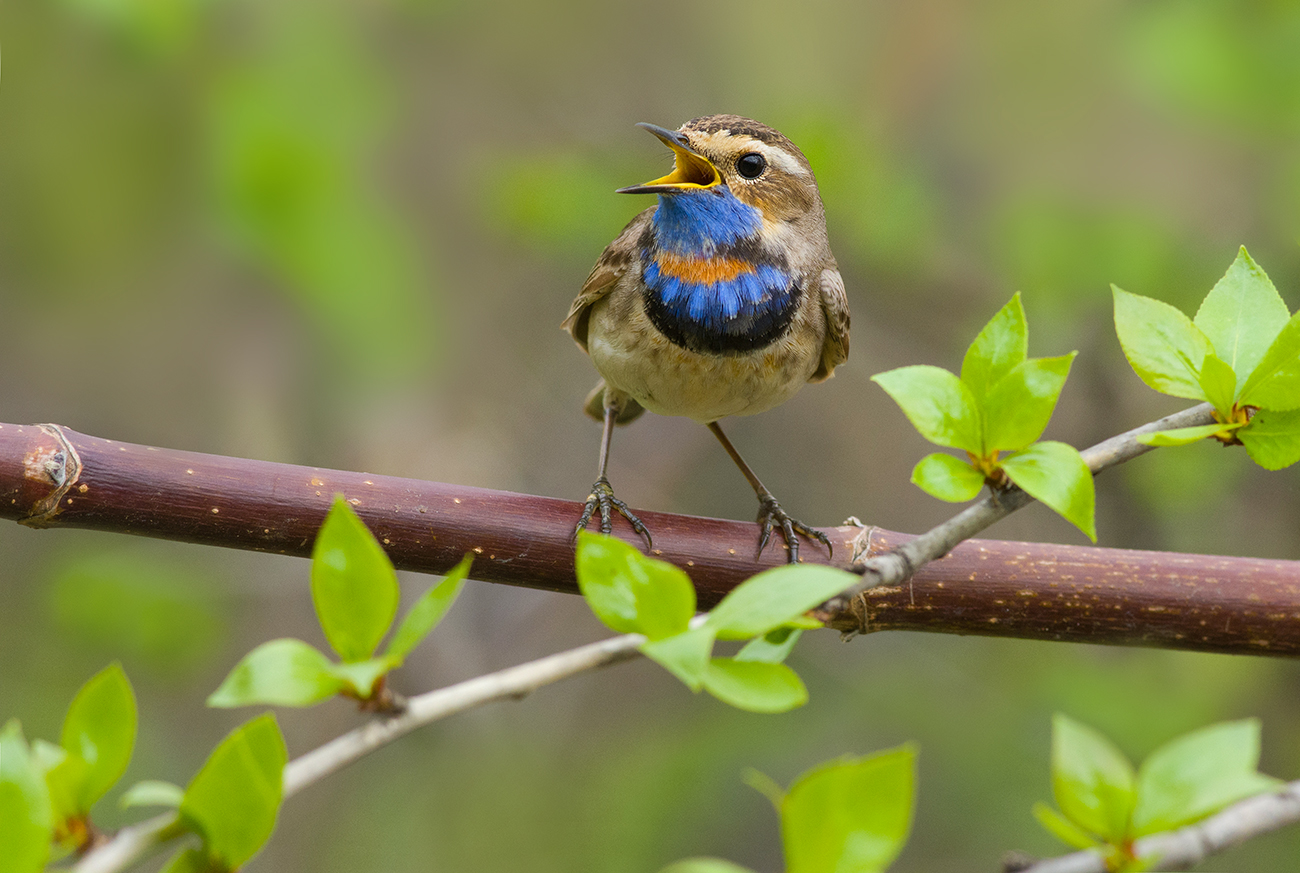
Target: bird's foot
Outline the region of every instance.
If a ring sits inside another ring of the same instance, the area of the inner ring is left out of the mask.
[[[799,535],[820,543],[826,547],[829,554],[834,554],[830,539],[822,532],[810,527],[788,515],[771,493],[759,495],[759,512],[757,520],[762,527],[758,549],[759,556],[767,545],[774,527],[779,526],[783,533],[788,552],[788,562],[792,564],[799,562]]]
[[[612,531],[612,519],[614,510],[626,518],[636,532],[645,539],[648,549],[653,547],[651,535],[645,526],[625,502],[615,496],[611,485],[606,477],[602,476],[593,485],[575,529],[575,537],[578,531],[584,530],[597,510],[600,517],[600,531],[608,536]]]

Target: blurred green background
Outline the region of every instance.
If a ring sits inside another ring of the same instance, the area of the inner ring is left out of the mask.
[[[739,112],[778,126],[804,148],[817,171],[854,315],[853,355],[834,380],[728,432],[787,507],[814,525],[854,515],[895,530],[921,531],[952,512],[908,484],[909,469],[928,449],[869,375],[912,362],[956,367],[973,332],[1017,290],[1024,292],[1034,356],[1081,351],[1049,436],[1084,446],[1179,407],[1144,387],[1126,366],[1111,328],[1108,282],[1191,309],[1246,244],[1294,308],[1300,302],[1300,5],[1290,2],[957,2],[473,3],[457,0],[7,0],[0,8],[0,421],[61,423],[95,435],[164,446],[580,498],[594,475],[599,430],[578,410],[595,373],[558,324],[597,254],[647,199],[612,192],[662,172],[668,155],[635,121],[674,126],[700,113]],[[919,740],[921,779],[916,832],[898,871],[993,870],[1002,851],[1060,852],[1028,815],[1032,802],[1048,798],[1049,713],[1059,709],[1110,733],[1133,757],[1212,719],[1262,716],[1266,773],[1300,777],[1300,671],[1293,662],[894,633],[842,645],[829,633],[808,640],[793,658],[810,683],[812,704],[784,717],[749,716],[691,696],[651,665],[631,664],[431,727],[294,799],[253,871],[650,871],[685,854],[717,854],[765,871],[781,869],[775,817],[739,774],[752,765],[783,782],[825,758]],[[317,642],[304,561],[72,531],[39,532],[0,525],[0,718],[21,715],[29,735],[54,737],[72,690],[112,658],[121,658],[140,695],[143,733],[128,778],[187,780],[216,740],[251,713],[204,710],[203,699],[245,650],[286,633]],[[1296,471],[1265,475],[1238,453],[1207,445],[1149,455],[1099,481],[1098,530],[1103,545],[1299,558]],[[602,631],[577,598],[475,584],[398,679],[412,693],[600,637]],[[633,506],[752,518],[753,495],[703,427],[651,415],[617,436],[610,477]],[[295,755],[360,721],[342,702],[280,716]],[[1293,871],[1300,833],[1264,838],[1208,864],[1214,870]],[[998,538],[1079,542],[1073,528],[1036,506],[991,531]],[[429,580],[405,577],[409,597]]]

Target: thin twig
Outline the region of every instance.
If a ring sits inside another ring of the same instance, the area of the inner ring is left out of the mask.
[[[955,546],[1035,500],[1025,492],[1014,486],[990,495],[959,513],[949,520],[885,553],[869,557],[855,564],[854,570],[865,576],[862,582],[823,605],[818,614],[839,627],[838,619],[850,610],[852,601],[870,589],[882,586],[897,586],[909,580],[923,565],[947,555]],[[1137,436],[1157,431],[1213,423],[1212,406],[1207,403],[1171,415],[1108,439],[1080,453],[1093,474],[1143,454],[1153,448],[1137,441]]]
[[[401,715],[375,719],[287,763],[283,776],[283,795],[285,799],[373,751],[425,725],[477,706],[508,698],[520,698],[541,687],[583,672],[636,657],[645,638],[637,634],[626,634],[548,656],[410,698]],[[176,813],[167,813],[120,830],[114,837],[88,854],[73,868],[76,873],[119,873],[155,849],[161,843],[177,834],[170,829],[177,821]]]
[[[1300,780],[1288,784],[1278,791],[1255,796],[1239,802],[1198,823],[1173,831],[1150,835],[1134,843],[1134,853],[1137,858],[1158,858],[1150,870],[1162,871],[1185,870],[1220,852],[1254,838],[1300,821]],[[1020,873],[1110,873],[1104,858],[1098,851],[1089,850],[1046,860],[1020,869]]]
[[[110,839],[89,852],[73,867],[74,873],[118,873],[149,854],[164,842],[176,835],[174,827],[178,822],[178,815],[174,812],[167,812],[123,828]]]
[[[285,767],[283,796],[288,797],[382,746],[426,724],[486,703],[507,698],[520,698],[541,687],[586,671],[635,657],[645,638],[636,634],[628,634],[555,654],[410,698],[405,712],[393,717],[374,720],[295,759]]]

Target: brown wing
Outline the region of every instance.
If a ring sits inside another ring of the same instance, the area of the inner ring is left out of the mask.
[[[611,291],[618,280],[636,259],[639,240],[650,220],[654,206],[635,216],[613,242],[602,253],[572,304],[568,314],[561,325],[586,352],[587,346],[588,317],[591,306]]]
[[[822,306],[827,325],[820,366],[809,381],[818,382],[830,378],[836,367],[847,359],[849,351],[850,317],[847,297],[842,278],[834,262],[821,273],[819,285]]]

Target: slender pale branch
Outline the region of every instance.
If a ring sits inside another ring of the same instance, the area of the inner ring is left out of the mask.
[[[122,828],[107,842],[103,843],[87,854],[73,867],[74,873],[119,873],[153,852],[161,844],[176,834],[175,827],[179,818],[175,812],[167,812],[141,822]]]
[[[283,776],[283,795],[285,799],[377,749],[424,725],[490,702],[524,696],[548,684],[591,670],[636,657],[644,636],[628,634],[565,651],[409,698],[406,709],[399,715],[377,718],[287,763]],[[177,822],[175,813],[167,813],[122,829],[110,840],[89,853],[74,867],[75,873],[119,873],[154,850],[161,843],[177,835],[171,826]]]
[[[1146,869],[1161,871],[1185,870],[1218,853],[1248,840],[1300,821],[1300,780],[1288,784],[1279,791],[1255,796],[1239,802],[1200,822],[1174,831],[1151,835],[1135,842],[1134,853],[1139,858],[1156,858],[1154,865]],[[1101,853],[1091,850],[1045,860],[1019,869],[1019,873],[1110,873]]]
[[[636,634],[628,634],[562,652],[410,698],[405,711],[398,715],[374,720],[295,759],[286,766],[284,776],[284,795],[288,797],[378,748],[426,724],[492,701],[522,697],[541,687],[586,671],[635,657],[645,638]]]

